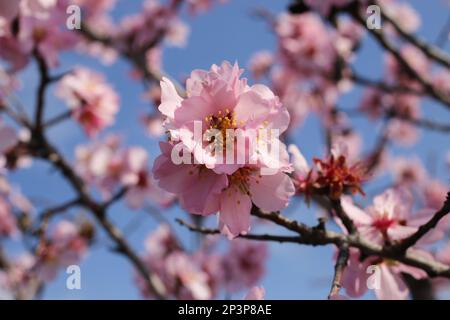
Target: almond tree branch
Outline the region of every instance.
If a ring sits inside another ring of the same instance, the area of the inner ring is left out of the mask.
[[[41,132],[42,126],[44,109],[45,105],[45,95],[46,89],[48,85],[51,81],[51,79],[49,75],[48,68],[44,59],[37,50],[34,50],[33,54],[36,60],[38,66],[40,78],[37,90],[34,125],[36,130]]]
[[[320,228],[312,228],[294,220],[291,220],[277,212],[264,213],[256,209],[251,213],[260,218],[271,221],[278,225],[297,233],[302,237],[301,242],[295,241],[298,243],[315,246],[334,244],[339,247],[346,243],[350,247],[359,249],[364,254],[370,256],[376,256],[390,259],[398,261],[408,265],[422,269],[431,277],[444,277],[450,279],[450,267],[439,262],[425,258],[413,251],[409,251],[402,253],[395,252],[388,247],[384,247],[372,242],[366,240],[358,235],[347,235],[338,233]]]
[[[155,275],[150,272],[122,235],[120,231],[107,219],[105,206],[96,202],[87,192],[87,188],[83,181],[74,171],[65,159],[54,146],[48,142],[44,135],[34,137],[34,143],[30,145],[30,148],[34,148],[37,156],[47,161],[53,166],[60,171],[67,180],[79,197],[80,205],[84,207],[90,211],[106,232],[111,239],[117,246],[117,250],[129,259],[146,280],[150,290],[160,299],[165,299],[166,295],[164,286],[161,280]]]
[[[423,95],[423,91],[415,88],[408,87],[397,85],[389,85],[384,82],[370,79],[358,74],[353,71],[350,77],[351,80],[360,85],[375,88],[387,93],[402,93],[415,95],[419,96]]]
[[[347,230],[350,234],[355,234],[357,231],[356,227],[353,222],[346,213],[343,209],[341,203],[340,199],[334,200],[336,199],[330,199],[330,201],[331,205],[335,212],[337,216],[342,222]]]
[[[450,56],[444,52],[444,51],[437,47],[427,43],[426,41],[410,33],[405,30],[391,17],[386,12],[382,6],[381,9],[381,14],[382,18],[389,22],[393,26],[397,33],[409,42],[418,48],[429,58],[433,60],[447,68],[450,68]],[[376,4],[380,5],[379,3]]]
[[[343,244],[339,249],[339,253],[336,262],[335,266],[335,270],[333,279],[332,284],[329,295],[328,294],[328,299],[332,299],[333,297],[338,295],[340,290],[342,286],[342,282],[343,274],[348,262],[349,256],[349,249],[347,244]]]
[[[420,239],[432,229],[436,227],[439,222],[447,215],[450,213],[450,190],[447,194],[447,198],[440,210],[436,212],[430,220],[418,228],[416,232],[407,238],[403,240],[397,245],[392,248],[393,251],[401,252],[405,252],[409,248],[413,247]]]
[[[298,236],[287,236],[264,234],[247,234],[245,235],[239,235],[238,238],[242,238],[251,240],[264,241],[270,241],[282,243],[302,243],[302,238]],[[221,234],[220,230],[196,226],[188,223],[181,219],[176,219],[176,222],[182,226],[186,227],[188,230],[206,235],[217,235]]]
[[[400,64],[410,76],[418,81],[424,88],[427,94],[434,99],[438,101],[444,105],[448,108],[450,108],[450,97],[449,97],[438,90],[426,79],[421,75],[406,61],[398,50],[394,45],[385,35],[381,30],[375,29],[368,29],[368,30],[383,48],[392,54]],[[359,8],[354,8],[354,10],[350,10],[350,12],[353,17],[361,26],[366,27],[365,17],[361,15]]]

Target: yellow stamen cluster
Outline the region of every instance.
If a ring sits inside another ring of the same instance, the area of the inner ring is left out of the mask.
[[[218,129],[223,131],[223,132],[227,129],[233,129],[237,128],[237,124],[235,112],[230,112],[230,110],[225,108],[225,112],[221,111],[218,111],[217,115],[212,115],[206,116],[204,120],[208,125],[210,130],[211,129]]]
[[[223,147],[224,147],[233,141],[227,141],[227,130],[232,129],[237,129],[238,125],[242,127],[246,122],[242,120],[240,121],[237,120],[235,112],[228,109],[228,108],[223,111],[218,111],[216,115],[211,114],[205,117],[204,120],[207,125],[208,129],[216,129],[221,131],[222,141],[219,141],[219,143],[223,143]]]

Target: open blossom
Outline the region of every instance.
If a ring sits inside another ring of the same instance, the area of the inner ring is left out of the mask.
[[[419,158],[414,158],[398,157],[391,160],[391,168],[394,178],[395,184],[402,185],[411,186],[423,183],[427,178],[427,174],[426,170],[423,165],[423,164]]]
[[[351,249],[349,261],[347,266],[344,271],[342,284],[345,289],[347,294],[351,297],[358,297],[362,295],[367,291],[369,286],[373,289],[377,298],[381,300],[402,300],[407,298],[409,294],[409,290],[403,279],[402,273],[408,274],[418,280],[427,278],[427,273],[421,269],[409,266],[393,260],[372,257],[362,260],[358,249]],[[415,254],[421,254],[427,259],[430,255],[418,250]]]
[[[267,249],[267,245],[263,243],[257,243],[246,240],[237,239],[231,242],[229,251],[226,256],[228,257],[224,262],[226,285],[230,291],[235,292],[247,287],[251,287],[257,284],[261,279],[265,271],[265,261],[268,255]]]
[[[36,262],[36,268],[39,278],[45,281],[49,281],[55,278],[59,269],[70,265],[79,263],[86,253],[88,248],[89,241],[92,236],[92,226],[88,225],[78,225],[66,220],[64,220],[57,223],[46,242],[41,242],[37,250],[38,259]]]
[[[158,276],[165,286],[169,296],[179,299],[211,299],[224,289],[230,292],[235,292],[252,287],[260,280],[264,273],[264,264],[267,257],[267,246],[263,243],[257,243],[240,239],[230,242],[229,250],[222,254],[214,253],[210,250],[216,243],[217,238],[208,243],[208,239],[200,250],[190,253],[183,249],[168,224],[162,224],[148,236],[145,242],[145,252],[143,259],[150,269]],[[143,296],[147,298],[153,298],[152,294],[148,291],[148,287],[141,275],[137,274],[135,278]],[[254,291],[259,297],[264,294],[261,288]]]
[[[200,300],[212,298],[212,292],[209,287],[209,274],[203,270],[199,260],[194,259],[186,253],[182,251],[176,239],[173,235],[168,225],[162,224],[158,228],[154,233],[150,234],[145,243],[146,251],[144,258],[145,263],[155,272],[163,283],[169,295],[179,299],[198,299]],[[140,274],[136,274],[136,281],[144,297],[149,298],[153,298],[152,294],[148,290],[147,284]]]
[[[342,207],[347,214],[355,223],[362,236],[379,244],[390,243],[404,239],[416,232],[420,226],[427,222],[434,215],[434,210],[430,209],[423,209],[418,212],[414,213],[412,208],[413,200],[411,194],[404,189],[390,189],[375,197],[372,205],[363,210],[353,204],[349,197],[342,197]],[[440,226],[431,231],[419,241],[419,244],[426,244],[434,242],[443,237],[444,232]]]
[[[170,80],[164,78],[161,84],[162,92],[159,110],[166,116],[165,125],[171,136],[171,142],[159,143],[162,153],[155,161],[153,169],[154,175],[160,187],[179,196],[181,206],[190,213],[206,215],[220,211],[220,220],[223,232],[231,237],[248,231],[250,226],[250,212],[253,204],[266,211],[274,211],[282,209],[287,206],[290,197],[294,192],[294,187],[290,179],[286,174],[290,169],[286,148],[277,137],[270,139],[267,134],[257,136],[260,143],[256,143],[253,133],[257,133],[278,130],[279,134],[286,130],[289,122],[289,115],[286,109],[282,107],[278,99],[266,86],[260,85],[248,86],[246,79],[239,79],[242,72],[237,65],[231,66],[227,61],[220,66],[213,65],[210,71],[195,70],[187,81],[187,97],[184,99],[179,96]],[[269,152],[262,145],[272,145],[278,143],[278,152]],[[242,145],[237,145],[240,136],[246,142]],[[174,164],[174,156],[183,160]],[[262,174],[266,168],[271,174]],[[225,157],[233,159],[231,164]]]
[[[116,114],[119,109],[119,98],[112,88],[106,83],[102,75],[85,68],[79,67],[69,74],[63,77],[59,85],[58,95],[65,100],[72,112],[73,117],[84,129],[87,135],[92,137],[106,127],[110,126],[114,123]]]
[[[282,58],[288,65],[301,74],[306,76],[319,75],[331,71],[336,57],[336,50],[333,44],[333,37],[329,32],[319,16],[313,13],[293,14],[283,14],[279,17],[276,30],[279,37],[280,47],[280,51]]]

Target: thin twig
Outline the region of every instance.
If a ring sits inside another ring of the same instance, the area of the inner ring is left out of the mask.
[[[349,257],[349,249],[347,244],[343,244],[339,249],[339,251],[335,266],[334,276],[333,279],[332,284],[329,295],[328,294],[328,299],[331,299],[339,294],[339,292],[342,286],[342,282],[343,274],[347,265]]]
[[[340,199],[330,199],[330,201],[331,205],[335,212],[337,216],[342,222],[347,230],[350,234],[355,234],[357,231],[355,224],[354,224],[352,219],[350,219],[346,212],[343,210],[342,205]]]
[[[280,235],[260,234],[243,234],[238,236],[238,238],[242,238],[251,240],[264,241],[270,241],[282,243],[301,243],[302,239],[298,236],[284,236]],[[196,226],[188,223],[181,219],[176,219],[176,222],[185,227],[190,231],[199,233],[207,235],[216,235],[221,234],[220,230]]]
[[[450,213],[450,190],[447,194],[447,198],[440,210],[436,212],[430,220],[424,224],[420,226],[416,232],[407,238],[401,241],[398,245],[393,247],[393,251],[404,252],[409,248],[412,247],[424,236],[432,229],[436,227],[439,222],[447,215]]]
[[[73,113],[72,110],[68,110],[68,111],[62,113],[47,121],[43,126],[44,128],[48,128],[55,125],[60,123],[65,120],[70,118],[71,117]]]
[[[417,80],[424,88],[429,96],[438,101],[444,105],[448,108],[450,108],[450,98],[439,91],[426,79],[409,64],[404,58],[399,51],[394,45],[384,34],[381,30],[375,29],[369,29],[369,31],[374,37],[382,47],[392,54],[404,69],[412,78]],[[363,26],[365,27],[365,17],[361,16],[358,9],[351,12],[352,16]]]
[[[386,12],[382,7],[381,14],[382,18],[384,19],[392,25],[398,34],[419,49],[429,58],[442,65],[447,68],[450,68],[450,57],[442,50],[438,47],[429,44],[425,41],[414,35],[408,32],[391,17]]]

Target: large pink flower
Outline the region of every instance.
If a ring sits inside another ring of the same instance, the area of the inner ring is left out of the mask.
[[[250,224],[250,211],[253,204],[265,211],[277,211],[287,206],[290,197],[294,192],[294,185],[285,173],[291,170],[285,145],[276,137],[269,137],[272,133],[271,129],[277,130],[281,134],[286,130],[289,122],[289,114],[269,88],[262,85],[248,86],[246,78],[240,79],[242,73],[237,64],[232,65],[225,61],[221,66],[213,65],[209,71],[199,70],[193,71],[186,83],[186,98],[180,97],[171,81],[165,78],[161,83],[161,103],[158,109],[166,116],[165,125],[170,134],[171,142],[159,144],[163,154],[156,159],[153,170],[160,187],[179,196],[181,206],[190,213],[206,215],[220,211],[220,220],[223,232],[231,237],[248,231]],[[268,152],[276,143],[279,148],[273,152]],[[245,142],[241,145],[238,144],[239,137]],[[229,132],[236,136],[230,138]],[[212,128],[215,133],[210,135]],[[231,163],[226,159],[231,157]]]
[[[287,165],[284,161],[288,158],[283,144],[277,139],[270,139],[271,129],[278,130],[279,136],[287,129],[289,122],[289,114],[269,88],[263,85],[256,85],[249,87],[245,78],[239,78],[243,71],[237,65],[231,66],[227,61],[220,66],[213,65],[210,71],[198,70],[192,72],[191,77],[186,81],[187,98],[183,99],[179,97],[172,83],[168,79],[164,79],[161,84],[162,90],[162,97],[159,109],[168,119],[167,129],[172,130],[172,139],[178,138],[193,155],[196,161],[219,173],[231,174],[251,161],[273,167],[275,159],[264,150],[263,143],[257,143],[256,139],[252,139],[252,134],[257,134],[257,138],[271,144],[278,141],[281,146],[279,150],[281,154],[274,154],[279,160],[277,166],[281,168]],[[237,143],[238,137],[244,139],[248,145],[244,148],[238,148]],[[236,160],[231,164],[227,164],[227,157]],[[226,135],[229,131],[237,137],[233,138]],[[239,157],[245,159],[244,163],[239,163]],[[199,128],[199,136],[196,136],[196,127]],[[223,149],[222,154],[218,153],[218,148]]]

